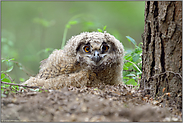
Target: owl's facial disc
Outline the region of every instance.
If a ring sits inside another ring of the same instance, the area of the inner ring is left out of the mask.
[[[80,62],[82,63],[80,64],[90,64],[90,65],[98,67],[99,66],[110,57],[107,57],[111,55],[112,45],[110,43],[102,42],[98,42],[92,41],[88,43],[82,43],[78,46],[77,51],[77,61]]]
[[[94,65],[98,66],[100,65],[107,54],[109,47],[107,44],[95,45],[97,44],[93,45],[95,44],[91,45],[86,45],[83,47],[83,51],[84,51],[86,56],[89,58],[90,58],[90,59]]]

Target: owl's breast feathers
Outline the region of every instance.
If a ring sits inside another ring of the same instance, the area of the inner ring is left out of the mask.
[[[36,78],[41,79],[47,80],[49,79],[53,79],[60,76],[63,76],[69,80],[71,80],[72,76],[79,75],[80,75],[80,79],[86,81],[87,84],[88,82],[88,85],[91,85],[99,83],[105,83],[114,84],[112,83],[111,83],[115,76],[116,72],[115,73],[117,65],[115,64],[109,67],[110,66],[100,66],[90,67],[92,68],[85,67],[78,62],[77,61],[75,58],[65,56],[65,52],[64,54],[62,50],[55,50],[48,58],[41,61],[40,69],[39,74],[37,74]],[[72,79],[72,81],[79,81],[76,79]]]

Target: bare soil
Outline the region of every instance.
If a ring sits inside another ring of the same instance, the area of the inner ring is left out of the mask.
[[[6,97],[1,98],[1,121],[16,122],[42,121],[47,122],[88,122],[86,121],[93,122],[101,121],[106,122],[132,122],[136,121],[140,122],[157,121],[175,121],[182,122],[182,116],[181,109],[176,109],[175,106],[169,106],[169,102],[163,98],[157,101],[147,95],[144,95],[144,92],[141,90],[136,90],[133,88],[122,85],[111,86],[107,85],[102,85],[98,87],[84,87],[80,88],[74,87],[65,87],[61,90],[57,90],[38,92],[31,91],[30,89],[25,89],[21,88],[25,91],[22,92],[11,94]]]

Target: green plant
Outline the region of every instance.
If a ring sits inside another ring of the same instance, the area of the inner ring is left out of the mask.
[[[127,50],[124,57],[123,77],[123,79],[124,83],[128,85],[139,86],[139,79],[141,78],[142,70],[141,72],[142,66],[142,59],[141,57],[142,53],[142,49],[141,47],[142,43],[138,43],[140,44],[137,46],[136,41],[132,38],[130,36],[126,36],[127,40],[133,44],[134,44],[135,48],[136,49],[127,52]]]
[[[14,61],[14,58],[8,59],[1,58],[1,64],[5,64],[7,68],[6,70],[1,70],[1,95],[2,97],[6,97],[9,93],[14,93],[18,92],[20,88],[19,89],[20,85],[16,84],[14,80],[13,80],[9,74],[13,69],[15,64],[16,65],[18,66],[20,70],[22,70],[28,74],[31,75],[25,68],[21,63]],[[18,79],[22,82],[26,80],[24,78],[20,78]]]
[[[84,16],[84,14],[80,14],[73,16],[68,22],[65,26],[63,37],[63,39],[61,45],[61,49],[63,49],[63,48],[66,43],[66,38],[68,29],[71,28],[71,25],[75,25],[79,23],[79,21],[77,19],[80,17]]]
[[[100,32],[104,32],[105,31],[107,26],[104,26],[103,29],[98,28],[97,31]]]
[[[9,68],[3,71],[2,69],[1,74],[1,83],[2,83],[1,86],[1,96],[4,97],[8,94],[9,94],[10,91],[14,93],[18,90],[19,90],[19,87],[17,86],[12,86],[7,84],[3,84],[2,82],[8,83],[15,83],[12,79],[12,78],[7,74],[12,71],[14,66],[13,65],[11,61],[15,60],[13,58],[11,59],[1,59],[1,63],[5,63],[8,67]]]
[[[64,30],[63,37],[61,45],[61,48],[62,50],[66,43],[66,40],[68,29],[72,28],[70,27],[72,26],[81,23],[79,24],[83,24],[83,30],[86,31],[93,30],[90,28],[95,28],[96,25],[95,25],[93,21],[91,21],[93,17],[92,15],[88,14],[84,13],[86,14],[82,13],[84,14],[78,14],[74,16],[69,20],[65,26]]]
[[[14,66],[14,62],[20,69],[21,70],[25,70],[23,71],[27,73],[24,68],[25,67],[21,65],[21,63],[14,61],[14,58],[10,59],[3,59],[2,57],[1,62],[1,64],[4,63],[8,66],[8,69],[4,70],[1,71],[1,97],[6,97],[11,93],[15,93],[20,92],[20,87],[23,87],[24,89],[28,87],[30,91],[42,92],[44,92],[42,91],[47,92],[47,90],[40,88],[42,87],[37,87],[24,85],[20,85],[16,83],[15,82],[9,75],[9,73],[13,70]],[[25,81],[25,79],[23,78],[19,78],[20,81]]]

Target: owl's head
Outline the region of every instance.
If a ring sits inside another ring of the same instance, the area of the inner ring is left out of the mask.
[[[103,66],[110,66],[113,64],[121,64],[123,61],[123,56],[124,52],[123,45],[113,36],[108,33],[104,32],[105,33],[98,32],[94,32],[88,33],[90,32],[84,32],[79,35],[72,37],[68,42],[64,49],[64,51],[67,51],[67,55],[71,56],[76,57],[77,61],[81,63],[79,64],[84,64],[90,66],[91,66],[94,68],[101,68],[99,67],[106,68]]]

